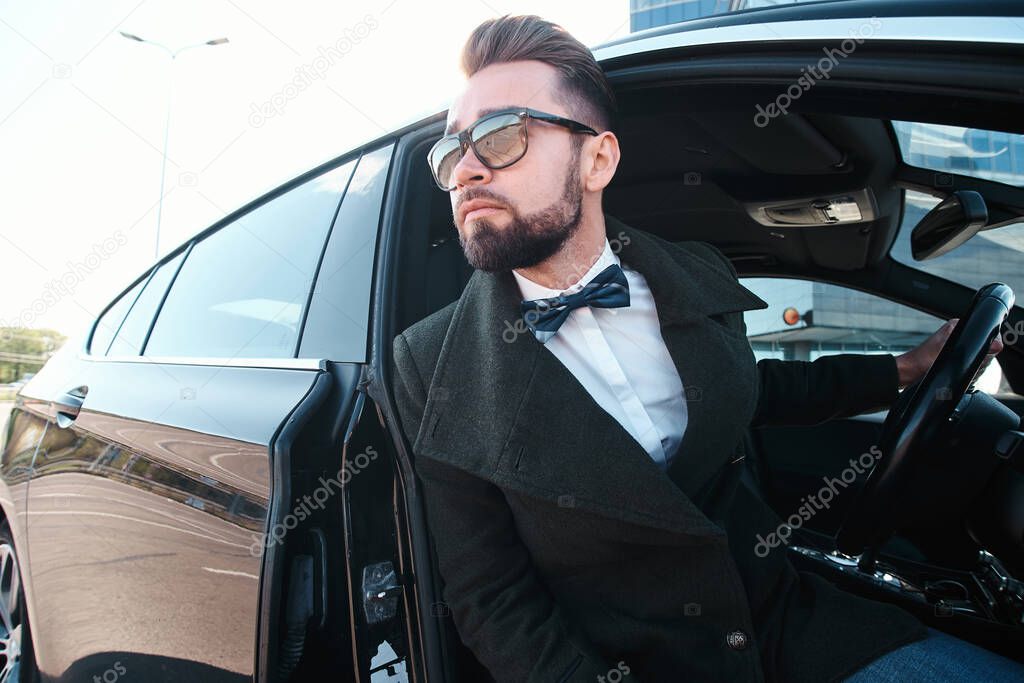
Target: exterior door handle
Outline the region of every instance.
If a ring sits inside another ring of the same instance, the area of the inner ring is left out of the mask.
[[[59,427],[64,428],[69,428],[79,414],[85,398],[88,392],[88,387],[83,385],[68,390],[56,398],[52,403],[56,409],[56,420]]]

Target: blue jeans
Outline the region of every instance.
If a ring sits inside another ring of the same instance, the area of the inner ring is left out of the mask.
[[[981,681],[987,683],[1024,682],[1024,665],[934,629],[928,627],[928,637],[900,647],[873,661],[846,679],[845,683],[929,683],[936,681],[951,683]]]

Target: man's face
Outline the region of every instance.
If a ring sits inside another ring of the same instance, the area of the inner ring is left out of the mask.
[[[488,169],[469,148],[455,168],[453,181],[457,185],[450,193],[455,223],[467,259],[473,268],[493,272],[534,266],[557,252],[579,227],[582,213],[582,188],[580,180],[580,140],[573,141],[574,134],[566,128],[530,119],[527,124],[528,152],[510,167],[496,170]],[[559,86],[556,68],[542,62],[530,60],[490,65],[472,76],[449,110],[447,132],[461,131],[492,109],[522,106],[578,120],[579,113],[570,111],[553,96]],[[473,200],[488,207],[468,211]]]

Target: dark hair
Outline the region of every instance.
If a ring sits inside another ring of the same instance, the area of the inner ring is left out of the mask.
[[[559,72],[561,84],[559,98],[577,119],[599,131],[610,130],[616,125],[616,107],[615,98],[604,72],[597,63],[589,49],[560,26],[534,15],[505,16],[487,20],[474,29],[464,46],[461,59],[463,71],[468,78],[491,64],[525,60],[537,60],[555,67]]]

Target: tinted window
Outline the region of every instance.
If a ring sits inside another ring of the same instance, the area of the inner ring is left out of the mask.
[[[744,312],[748,337],[757,358],[767,357],[813,361],[820,356],[844,353],[892,353],[897,355],[915,346],[937,330],[944,321],[904,305],[867,293],[836,285],[806,280],[778,278],[743,278],[740,283],[769,303],[768,309]],[[786,309],[795,309],[786,317]]]
[[[1019,296],[1024,290],[1024,222],[1004,226],[979,232],[960,246],[940,256],[923,261],[917,261],[912,257],[911,238],[913,229],[925,214],[941,202],[939,198],[907,189],[905,193],[904,214],[899,233],[891,251],[891,256],[898,261],[912,267],[973,288],[979,288],[994,281],[1008,284]]]
[[[189,254],[162,307],[144,352],[148,356],[275,358],[294,357],[300,323],[327,233],[354,165],[354,161],[326,173],[266,203],[197,243]]]
[[[1024,135],[956,126],[916,122],[892,121],[903,159],[907,164],[937,171],[936,183],[939,187],[952,185],[943,182],[942,173],[953,173],[987,179],[1024,188]]]
[[[945,321],[902,304],[868,293],[837,285],[798,279],[772,278],[742,278],[741,283],[769,304],[767,309],[743,312],[748,338],[757,359],[768,358],[811,361],[823,356],[845,353],[870,354],[887,353],[898,355],[918,345],[936,331]],[[976,383],[976,388],[989,393],[1010,391],[997,362],[992,362]]]
[[[95,355],[104,355],[107,351],[111,341],[118,330],[127,312],[144,286],[148,278],[143,278],[133,288],[118,299],[100,318],[97,323],[90,343],[89,352]]]
[[[389,146],[366,154],[360,159],[332,230],[330,240],[321,266],[303,335],[299,356],[305,358],[326,358],[339,361],[364,362],[366,355],[371,284],[381,207],[393,146]]]
[[[115,338],[107,355],[112,356],[136,356],[141,354],[144,341],[158,307],[186,252],[184,250],[179,255],[161,265],[149,281],[129,312]]]

